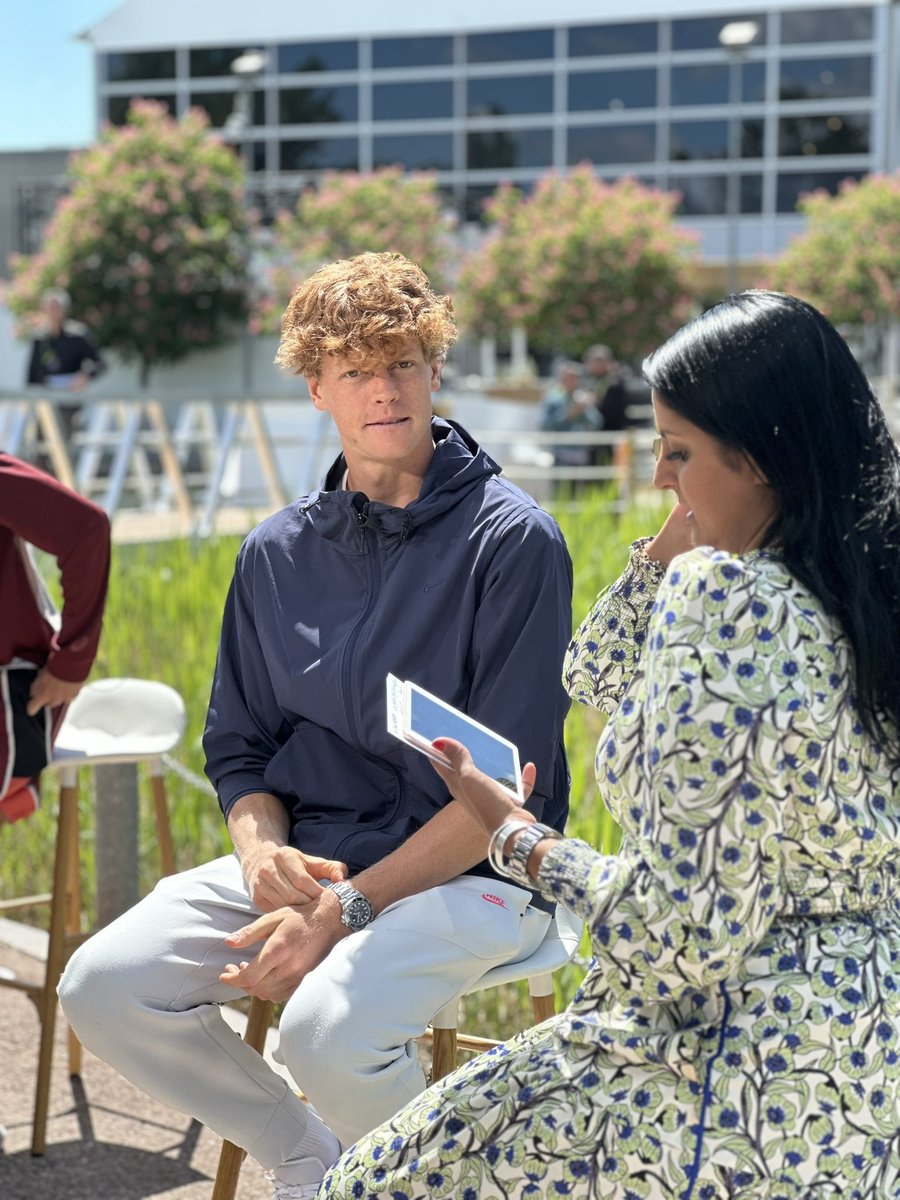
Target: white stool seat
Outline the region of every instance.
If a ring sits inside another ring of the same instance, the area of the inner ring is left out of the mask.
[[[178,743],[184,731],[186,715],[182,698],[174,689],[160,682],[131,678],[112,678],[89,683],[79,693],[68,709],[56,740],[50,767],[77,767],[80,761],[96,765],[135,761],[159,756],[172,750]]]

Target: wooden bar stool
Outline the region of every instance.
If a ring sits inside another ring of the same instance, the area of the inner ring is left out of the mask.
[[[562,906],[557,906],[556,913],[537,949],[526,959],[492,968],[465,994],[471,994],[508,983],[528,980],[534,1018],[537,1023],[554,1014],[553,973],[571,960],[580,945],[583,923]],[[457,1033],[459,997],[444,1007],[433,1019],[431,1028],[421,1040],[432,1040],[432,1083],[455,1068],[458,1048],[481,1051],[500,1044],[495,1040]],[[241,1167],[247,1151],[227,1141],[223,1141],[211,1200],[234,1200]],[[252,996],[244,1041],[259,1052],[263,1051],[267,1030],[271,1024],[273,1004]]]
[[[42,982],[23,981],[6,973],[0,974],[0,985],[24,990],[37,1007],[41,1025],[31,1154],[42,1155],[45,1148],[57,1000],[57,986],[69,954],[90,935],[81,933],[81,898],[79,880],[79,820],[77,783],[79,767],[142,762],[148,763],[163,875],[175,873],[174,854],[161,756],[173,749],[183,734],[186,713],[180,695],[165,683],[125,678],[101,680],[85,686],[70,706],[58,735],[49,769],[60,772],[60,789],[52,887],[50,892],[0,901],[0,914],[44,904],[50,905],[50,927],[45,972]],[[81,1070],[81,1045],[69,1030],[69,1073],[77,1076]]]

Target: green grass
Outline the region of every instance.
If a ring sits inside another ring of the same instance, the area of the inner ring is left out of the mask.
[[[217,538],[115,546],[103,637],[94,672],[96,678],[125,675],[162,680],[177,689],[184,699],[188,716],[186,736],[174,755],[183,772],[167,775],[178,867],[183,870],[231,849],[217,803],[202,776],[203,755],[200,742],[214,664],[221,614],[240,538]],[[629,541],[659,525],[659,508],[650,499],[618,518],[609,513],[609,497],[598,491],[583,498],[577,507],[559,502],[556,513],[573,558],[575,581],[573,611],[576,627],[599,592],[616,577],[624,564]],[[609,853],[618,844],[618,831],[599,798],[593,776],[594,749],[603,724],[599,712],[573,704],[565,729],[572,780],[570,832]],[[3,860],[3,896],[29,894],[49,888],[54,830],[56,791],[55,777],[48,773],[41,810],[36,816],[0,830]],[[525,1021],[526,1000],[521,988],[485,994],[469,1017],[471,1026],[484,1033],[513,1030]],[[86,905],[93,903],[93,810],[89,771],[82,780],[83,877]],[[159,871],[149,803],[141,805],[140,884],[142,892],[150,888]],[[572,967],[558,976],[560,998],[568,999],[584,970]]]

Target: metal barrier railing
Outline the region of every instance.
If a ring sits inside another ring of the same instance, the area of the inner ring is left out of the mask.
[[[45,467],[64,483],[99,503],[115,522],[151,513],[160,532],[207,535],[219,527],[226,510],[247,510],[249,524],[259,514],[280,508],[292,497],[314,486],[340,444],[328,415],[295,398],[222,400],[137,398],[91,400],[82,394],[31,389],[26,393],[0,394],[0,448]],[[627,506],[636,488],[649,480],[650,431],[639,427],[626,433],[563,433],[500,425],[470,428],[472,435],[502,466],[505,474],[542,502],[567,485],[575,489],[588,483],[613,485],[615,507]],[[555,448],[609,448],[592,463],[571,465],[555,462]],[[82,420],[67,437],[64,409],[80,404]]]

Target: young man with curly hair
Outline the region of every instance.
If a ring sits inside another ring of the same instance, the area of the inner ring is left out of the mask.
[[[203,747],[236,853],[160,883],[150,897],[88,942],[73,958],[60,988],[64,1010],[81,1040],[149,1093],[205,1122],[270,1168],[278,1200],[311,1196],[337,1152],[400,1108],[425,1085],[414,1042],[437,1011],[493,966],[528,954],[542,938],[550,915],[532,893],[498,878],[485,861],[486,839],[453,799],[427,760],[386,732],[386,674],[416,681],[514,741],[539,772],[529,808],[560,829],[568,808],[561,663],[570,632],[571,564],[553,519],[513,485],[462,428],[431,413],[442,365],[456,334],[449,298],[435,294],[421,270],[398,254],[366,254],[322,268],[300,286],[285,312],[278,362],[306,378],[312,403],[334,420],[343,448],[321,486],[256,527],[240,550],[225,613]],[[218,1005],[246,993],[282,1002],[280,1056],[321,1117],[224,1025]]]

